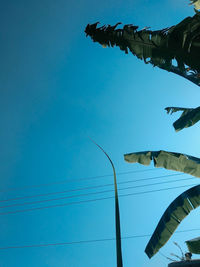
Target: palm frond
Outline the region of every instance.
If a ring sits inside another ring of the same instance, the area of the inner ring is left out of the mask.
[[[181,195],[172,202],[163,215],[158,224],[151,238],[146,247],[145,251],[149,258],[156,254],[161,247],[167,242],[174,232],[180,223],[193,209],[197,208],[200,204],[200,185],[198,185],[181,194]],[[196,177],[200,177],[200,159],[195,157],[184,154],[165,151],[149,151],[129,153],[124,155],[125,160],[130,163],[139,163],[145,165],[149,165],[152,159],[155,167],[162,167],[168,169],[190,174]],[[170,111],[175,112],[180,108],[175,108]]]
[[[187,190],[177,197],[169,206],[164,213],[159,222],[145,249],[145,251],[149,258],[153,256],[158,252],[161,247],[165,245],[181,222],[190,212],[200,206],[200,185],[197,185]]]
[[[198,10],[200,9],[200,0],[190,0],[190,4],[188,5],[194,5],[194,7],[197,11]]]
[[[187,246],[190,252],[196,254],[200,254],[200,237],[196,238],[195,238],[191,240],[186,241]]]
[[[166,112],[171,114],[178,111],[182,111],[182,113],[179,119],[174,122],[173,125],[176,131],[179,131],[183,129],[184,128],[190,127],[197,123],[200,119],[200,107],[194,108],[186,108],[172,107],[168,107],[164,109],[166,110]]]
[[[149,165],[151,162],[152,159],[155,167],[161,167],[166,169],[171,170],[177,171],[189,174],[193,176],[198,177],[200,178],[200,158],[198,158],[188,155],[180,153],[170,152],[161,150],[159,151],[151,151],[137,152],[126,154],[124,156],[125,161],[129,162],[130,163],[139,163],[145,165]]]
[[[200,13],[198,12],[192,17],[188,17],[186,18],[178,24],[174,26],[160,30],[154,31],[147,29],[138,30],[138,26],[136,26],[129,24],[120,29],[116,28],[121,22],[113,26],[108,25],[106,26],[97,27],[98,23],[92,24],[88,24],[85,30],[86,35],[91,37],[94,42],[97,42],[104,46],[112,47],[117,46],[126,53],[130,52],[138,58],[142,60],[147,64],[149,63],[162,69],[179,75],[200,86]]]

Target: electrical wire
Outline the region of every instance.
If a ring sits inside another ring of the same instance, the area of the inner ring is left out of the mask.
[[[14,246],[0,247],[0,250],[16,249],[31,248],[43,247],[56,246],[74,245],[78,244],[93,243],[102,242],[113,241],[117,240],[114,238],[104,238],[104,239],[86,240],[82,240],[70,242],[51,243],[41,244],[34,244],[28,245]],[[150,234],[145,234],[143,235],[134,235],[130,236],[122,237],[123,240],[140,238],[149,237],[152,235]],[[198,229],[191,229],[179,231],[177,231],[173,234],[185,233],[186,232],[196,231],[200,231],[200,228],[196,228]]]
[[[85,193],[85,194],[74,195],[62,197],[51,199],[42,200],[30,202],[20,203],[8,205],[2,206],[0,206],[0,210],[2,208],[4,208],[19,206],[30,205],[35,204],[47,202],[61,200],[61,199],[65,199],[79,197],[93,195],[107,193],[116,191],[113,189],[109,190],[107,190],[96,192]],[[189,180],[194,179],[196,178],[187,178],[185,179],[177,180],[161,182],[157,183],[142,185],[135,186],[131,186],[124,188],[119,188],[118,191],[125,190],[133,189],[143,187],[158,185],[172,183],[176,182],[180,182],[184,180]],[[107,185],[103,185],[100,187],[104,187],[107,186]],[[108,185],[113,185],[114,184],[110,184]],[[44,193],[43,195],[45,195]]]
[[[21,210],[12,211],[4,212],[0,213],[0,215],[4,215],[20,213],[27,212],[35,210],[50,209],[48,208],[62,207],[70,205],[86,203],[99,201],[104,200],[113,199],[114,197],[115,196],[112,196],[108,197],[104,197],[96,199],[85,200],[74,202],[65,203],[61,204],[49,205],[50,206],[39,207],[27,209]],[[123,197],[131,196],[136,195],[140,195],[148,193],[158,192],[163,191],[174,189],[187,187],[197,185],[199,184],[189,184],[191,185],[186,185],[174,187],[161,189],[147,191],[132,193],[121,195],[119,195],[120,198]]]
[[[97,179],[113,176],[113,174],[107,174],[109,175],[105,175],[90,177],[81,178],[77,179],[69,179],[56,182],[47,183],[34,185],[29,186],[17,187],[13,188],[1,189],[0,192],[16,191],[26,189],[36,188],[49,186],[52,185],[61,184],[70,182],[74,182],[81,181]],[[133,173],[140,173],[144,172],[153,171],[159,170],[160,169],[152,168],[154,169],[139,170],[135,171],[121,172],[117,173],[117,175],[121,175]]]
[[[32,195],[28,196],[19,197],[4,199],[0,199],[0,202],[4,202],[11,201],[20,200],[30,198],[40,197],[47,196],[51,195],[60,194],[71,192],[86,190],[94,189],[99,188],[110,186],[113,186],[113,183],[108,183],[110,184],[106,184],[94,186],[84,187],[73,189],[60,191],[52,192],[41,194]],[[158,179],[162,178],[178,176],[183,175],[185,174],[181,174],[177,173],[179,174],[166,175],[154,177],[145,178],[143,179],[131,180],[119,182],[117,183],[118,185],[123,184],[139,182],[143,182],[144,181]],[[196,178],[185,178],[187,179],[176,180],[173,182],[178,181],[180,181],[194,179]],[[165,183],[164,181],[163,183]],[[145,184],[144,186],[146,186]],[[138,187],[140,187],[139,185]]]

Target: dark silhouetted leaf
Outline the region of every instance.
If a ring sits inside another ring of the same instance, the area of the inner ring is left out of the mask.
[[[175,199],[169,206],[164,213],[159,222],[152,236],[145,249],[145,251],[149,258],[150,258],[158,252],[161,247],[165,245],[165,244],[169,239],[172,235],[183,219],[193,210],[200,206],[200,185],[197,185],[184,192]]]
[[[176,131],[179,131],[183,129],[191,126],[198,122],[200,119],[200,107],[194,108],[186,108],[172,107],[168,107],[164,109],[168,111],[166,112],[171,114],[178,111],[182,111],[181,117],[176,121],[175,121],[173,125]]]
[[[190,240],[186,241],[187,246],[190,252],[196,254],[200,254],[200,237]]]
[[[104,26],[97,28],[98,23],[92,24],[88,24],[85,30],[86,35],[90,36],[94,42],[97,42],[104,46],[110,46],[112,47],[117,46],[126,53],[129,51],[138,58],[142,60],[146,63],[149,63],[160,68],[179,75],[189,80],[198,85],[200,85],[200,14],[197,10],[197,14],[192,17],[187,17],[177,25],[164,29],[156,31],[152,31],[148,29],[138,30],[138,27],[130,24],[125,26],[121,29],[116,29],[119,23],[113,26]]]

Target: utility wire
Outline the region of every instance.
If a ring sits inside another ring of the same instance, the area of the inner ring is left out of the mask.
[[[47,183],[34,185],[29,186],[17,187],[13,188],[1,189],[0,192],[16,191],[26,189],[35,188],[44,187],[52,185],[61,184],[70,182],[74,182],[81,181],[97,179],[113,176],[113,174],[107,174],[109,175],[105,175],[90,177],[81,178],[77,179],[69,179],[56,182]],[[154,169],[139,170],[135,171],[121,172],[117,173],[117,175],[121,175],[133,173],[140,173],[144,172],[160,170],[156,168],[152,168]]]
[[[5,208],[19,206],[29,205],[41,203],[53,201],[64,199],[79,197],[93,195],[107,193],[116,191],[113,189],[110,190],[106,190],[97,192],[93,192],[82,194],[68,196],[51,199],[42,200],[30,202],[20,203],[8,205],[2,206],[0,206],[0,210],[2,208]],[[123,190],[133,189],[142,187],[146,187],[151,186],[165,184],[177,182],[181,182],[181,181],[194,179],[196,178],[187,178],[185,179],[177,180],[161,182],[157,183],[147,184],[145,185],[131,186],[123,188],[119,188],[118,191]],[[104,187],[108,185],[102,185],[97,187]],[[51,193],[50,193],[46,195],[53,194]],[[113,185],[114,184],[109,184],[109,185]],[[63,192],[64,191],[60,192],[63,193]],[[44,193],[43,195],[45,195]]]
[[[51,243],[41,244],[35,244],[18,246],[14,246],[0,247],[0,250],[16,249],[29,248],[45,247],[54,246],[58,246],[73,245],[77,244],[94,243],[101,242],[114,241],[117,239],[113,238],[104,238],[104,239],[86,240],[82,240],[70,242]],[[145,234],[143,235],[134,235],[130,236],[122,237],[123,240],[130,239],[142,238],[146,237],[150,237],[152,235],[150,234]],[[178,234],[187,232],[196,231],[200,231],[200,228],[196,228],[198,229],[191,229],[179,231],[177,231],[173,234]]]
[[[0,199],[0,202],[4,202],[11,201],[20,200],[30,198],[40,197],[47,196],[51,195],[60,194],[71,192],[86,190],[94,189],[99,188],[110,186],[113,186],[113,183],[108,183],[110,184],[106,184],[94,186],[84,187],[73,189],[61,191],[52,192],[48,193],[32,195],[28,196],[19,197],[4,199]],[[131,180],[119,182],[116,184],[125,184],[129,183],[142,182],[144,181],[157,179],[169,177],[179,176],[185,174],[181,174],[177,173],[179,174],[166,175],[154,177],[145,178],[143,179]],[[173,181],[180,181],[194,179],[196,178],[185,178],[187,179],[175,180]],[[146,186],[148,185],[145,185],[141,186],[135,186],[137,187],[141,187]],[[167,182],[162,182],[165,183]]]
[[[48,209],[50,208],[61,207],[70,205],[86,203],[99,201],[104,200],[113,199],[114,197],[115,196],[112,196],[108,197],[104,197],[96,199],[85,200],[81,201],[67,203],[59,204],[52,205],[41,207],[32,208],[28,209],[12,211],[4,212],[0,213],[0,215],[4,215],[20,213],[36,210]],[[189,184],[191,185],[186,185],[174,187],[161,189],[147,191],[132,193],[121,195],[118,196],[120,197],[124,197],[136,195],[140,195],[148,193],[158,192],[163,191],[174,189],[187,187],[197,185],[199,184]]]

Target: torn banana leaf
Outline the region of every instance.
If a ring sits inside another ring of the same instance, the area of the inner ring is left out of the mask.
[[[198,10],[200,9],[200,0],[190,0],[191,4],[190,2],[190,5],[194,5],[194,7],[197,11]]]
[[[131,24],[124,25],[124,28],[118,29],[119,22],[113,26],[109,25],[97,27],[98,23],[88,24],[85,30],[86,36],[90,36],[94,42],[98,42],[104,47],[112,47],[117,46],[126,53],[130,52],[138,58],[142,60],[147,64],[149,63],[162,69],[179,75],[189,80],[199,86],[200,84],[200,12],[197,11],[193,17],[187,17],[177,25],[163,29],[155,31],[150,30],[146,28],[138,31],[138,27]]]
[[[137,152],[126,154],[124,156],[125,161],[129,162],[130,163],[139,163],[145,165],[149,165],[152,159],[154,162],[154,166],[157,167],[162,167],[167,169],[181,172],[186,173],[192,175],[196,177],[200,177],[200,158],[197,158],[189,155],[178,153],[165,151],[161,150],[162,151],[151,151]]]
[[[186,108],[172,107],[168,107],[164,109],[166,110],[166,112],[171,114],[178,111],[182,111],[182,113],[179,119],[174,122],[173,125],[176,131],[179,131],[185,128],[192,126],[200,120],[200,107],[194,108]]]
[[[183,219],[193,210],[200,206],[200,185],[197,185],[184,192],[175,199],[169,206],[164,213],[159,222],[152,236],[145,249],[146,254],[150,258],[156,254],[162,246],[166,245],[165,244],[170,238]],[[200,247],[197,248],[197,246],[193,245],[192,248],[196,248],[199,252],[200,251]],[[200,244],[199,242],[198,240],[198,244]],[[191,243],[188,244],[191,245]]]
[[[186,241],[187,246],[189,251],[194,254],[200,254],[200,237],[190,240]]]

